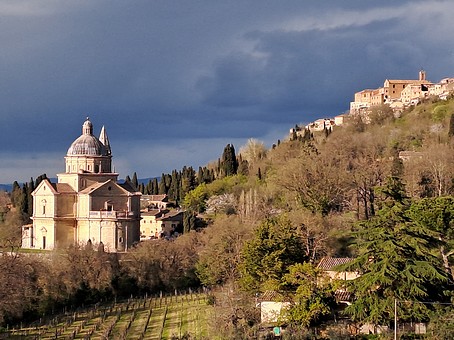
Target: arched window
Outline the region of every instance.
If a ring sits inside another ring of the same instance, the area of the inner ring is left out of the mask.
[[[42,210],[42,214],[45,215],[46,213],[46,205],[47,203],[45,199],[44,198],[41,202]]]
[[[114,209],[113,210],[113,205],[112,201],[108,200],[110,201],[106,201],[105,204],[105,209],[108,211],[113,211]]]

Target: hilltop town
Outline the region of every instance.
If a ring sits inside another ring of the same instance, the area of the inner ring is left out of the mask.
[[[402,111],[418,104],[430,98],[437,98],[441,100],[446,100],[454,91],[454,78],[443,78],[438,83],[434,83],[426,79],[426,72],[420,69],[418,79],[385,79],[383,86],[375,89],[364,89],[354,94],[354,101],[350,102],[350,108],[348,112],[344,114],[338,115],[333,118],[322,118],[303,126],[296,125],[295,128],[290,129],[290,136],[296,135],[297,136],[304,134],[304,130],[308,130],[311,132],[328,130],[332,130],[335,126],[339,126],[343,124],[345,119],[348,115],[361,116],[367,123],[371,109],[386,105],[391,109],[396,117],[401,115]]]

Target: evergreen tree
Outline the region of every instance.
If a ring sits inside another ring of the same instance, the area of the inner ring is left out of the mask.
[[[192,167],[188,167],[184,166],[182,172],[181,177],[180,198],[181,199],[190,191],[194,189],[196,185],[196,175],[194,170]]]
[[[291,301],[289,308],[286,311],[286,318],[290,323],[307,327],[317,323],[325,315],[330,314],[335,305],[334,290],[331,284],[324,283],[324,274],[322,270],[315,267],[310,263],[297,263],[289,267],[289,272],[283,276],[283,287],[287,292],[287,299]]]
[[[47,179],[47,175],[45,174],[41,174],[43,175],[40,175],[36,178],[34,186],[34,188],[37,188],[38,186],[42,181],[42,180]]]
[[[163,172],[162,174],[160,182],[159,180],[158,194],[167,194],[168,190],[168,188],[166,184],[166,180],[167,174],[166,176]]]
[[[23,183],[21,191],[22,191],[21,195],[23,200],[21,205],[20,206],[20,210],[23,215],[28,215],[29,200],[28,193],[28,185],[27,183]],[[31,194],[30,197],[31,199]]]
[[[180,200],[180,178],[179,174],[177,170],[173,170],[172,173],[170,180],[168,192],[169,199],[172,200],[176,201]]]
[[[228,144],[224,149],[224,151],[221,160],[221,169],[224,176],[229,176],[237,174],[238,164],[238,162],[236,158],[234,146],[230,144]]]
[[[11,198],[11,202],[14,207],[18,207],[21,203],[22,204],[23,199],[22,195],[22,191],[17,181],[14,181],[13,186],[12,184]]]
[[[450,118],[450,122],[449,127],[448,135],[451,139],[454,135],[454,114],[451,114]]]
[[[358,253],[357,258],[343,268],[349,271],[357,271],[362,275],[351,282],[351,289],[355,297],[353,303],[344,310],[351,316],[354,321],[369,322],[376,324],[385,324],[393,318],[394,308],[394,300],[405,301],[413,302],[399,311],[399,317],[402,321],[406,319],[421,320],[427,319],[430,306],[417,301],[440,301],[444,299],[443,292],[448,281],[447,275],[439,259],[433,255],[433,251],[440,242],[437,234],[423,225],[414,221],[409,211],[411,201],[405,195],[404,186],[398,178],[391,178],[381,192],[383,196],[381,208],[374,217],[367,221],[360,222],[354,245]]]
[[[27,212],[28,216],[32,216],[33,214],[33,201],[32,192],[33,192],[35,188],[34,185],[34,181],[32,177],[29,182],[26,189],[27,201],[27,209],[26,214]]]
[[[268,290],[278,290],[283,276],[288,273],[290,265],[306,262],[308,259],[302,250],[304,245],[296,227],[284,216],[279,216],[274,218],[270,218],[264,221],[256,230],[254,236],[243,248],[241,268],[242,273],[241,284],[246,290],[253,291],[259,290],[263,291]]]
[[[197,174],[197,185],[201,185],[199,184],[203,183],[203,168],[199,166]]]
[[[145,194],[145,187],[143,183],[140,183],[138,187],[138,191],[142,193],[143,194]]]
[[[136,172],[134,172],[132,180],[132,184],[133,184],[135,188],[139,188],[139,186],[138,177]]]
[[[186,211],[185,211],[183,215],[183,232],[186,233],[187,233],[192,230],[195,230],[196,226],[196,217],[194,213],[190,210]]]
[[[150,194],[155,195],[157,195],[159,191],[159,187],[157,178],[154,178],[152,181],[152,185],[151,189]]]

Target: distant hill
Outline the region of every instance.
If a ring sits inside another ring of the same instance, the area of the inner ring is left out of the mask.
[[[11,192],[12,188],[12,184],[0,184],[0,191],[4,191]],[[150,177],[148,178],[138,179],[139,183],[146,185],[149,181],[154,179],[155,178],[160,179],[160,177]],[[54,178],[49,178],[50,181],[54,183],[56,183],[58,179]],[[124,179],[119,179],[119,182],[124,182]],[[24,183],[18,183],[21,185]]]
[[[12,188],[12,184],[0,184],[0,191],[4,191],[11,192]]]
[[[0,191],[4,191],[11,192],[12,190],[12,183],[10,184],[0,184]],[[57,182],[57,178],[48,178],[52,183],[56,183]],[[20,186],[24,185],[22,184],[24,183],[19,183]]]

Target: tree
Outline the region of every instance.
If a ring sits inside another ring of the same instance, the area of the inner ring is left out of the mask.
[[[387,104],[383,104],[378,106],[374,106],[371,110],[368,116],[369,120],[371,124],[382,125],[387,121],[388,121],[394,118],[393,109]]]
[[[287,217],[283,216],[270,218],[261,223],[255,231],[252,239],[246,243],[243,249],[242,254],[241,272],[242,272],[241,282],[243,287],[249,291],[262,291],[279,289],[279,283],[283,276],[287,273],[291,265],[307,261],[307,258],[301,250],[303,246],[301,238],[298,232],[298,228],[289,221]]]
[[[19,257],[14,253],[4,253],[0,258],[0,326],[7,320],[20,319],[35,303],[39,289],[38,282],[38,267],[33,258],[29,257]]]
[[[276,173],[275,179],[276,185],[290,192],[298,202],[302,206],[315,213],[319,213],[325,216],[334,211],[341,211],[346,203],[349,189],[349,180],[351,176],[347,175],[346,170],[347,165],[344,159],[338,155],[326,154],[321,154],[315,149],[309,145],[305,145],[300,151],[300,155],[287,161]]]
[[[245,241],[250,235],[251,227],[242,224],[240,219],[233,216],[217,218],[211,226],[203,231],[202,238],[204,245],[201,252],[196,266],[197,270],[197,275],[203,285],[210,286],[214,286],[220,284],[232,283],[239,278],[239,265],[241,257],[241,250]]]
[[[203,212],[206,208],[206,199],[208,198],[207,189],[207,185],[203,184],[197,187],[186,194],[183,201],[183,205],[185,209],[198,213]]]
[[[413,221],[418,224],[423,228],[426,228],[436,232],[440,241],[438,249],[443,262],[443,265],[452,282],[454,282],[454,268],[452,264],[452,258],[454,254],[454,198],[450,196],[448,197],[425,198],[412,204],[409,210],[409,214]]]
[[[234,146],[230,144],[226,144],[228,145],[224,148],[224,151],[221,158],[221,164],[220,164],[222,172],[224,176],[228,176],[235,175],[237,172],[238,167],[238,163],[236,158]]]
[[[451,114],[450,119],[449,126],[448,137],[450,138],[454,137],[454,114]]]
[[[161,194],[167,194],[170,186],[170,183],[171,177],[167,174],[162,173],[161,178],[159,182],[158,189],[158,193]]]
[[[266,156],[266,149],[264,143],[256,139],[252,138],[250,138],[245,145],[241,147],[239,153],[242,157],[242,159],[246,160],[248,163],[253,164],[255,163]]]
[[[149,292],[158,290],[171,291],[179,289],[197,286],[199,283],[195,274],[195,264],[198,258],[198,251],[197,234],[193,233],[189,233],[178,238],[171,242],[164,240],[158,240],[151,242],[143,242],[125,255],[124,270],[136,281],[138,286],[141,290]]]
[[[27,204],[26,213],[28,216],[32,216],[33,214],[33,201],[32,192],[35,190],[34,181],[32,177],[26,187]]]
[[[24,219],[22,213],[17,210],[9,210],[4,216],[4,221],[0,223],[0,248],[4,248],[14,251],[21,246],[22,238],[22,234],[21,227],[24,223]]]
[[[345,270],[361,272],[361,276],[351,282],[351,289],[355,296],[354,302],[344,310],[356,321],[378,324],[386,324],[393,318],[394,308],[394,300],[415,302],[410,307],[400,310],[399,318],[404,320],[408,319],[421,320],[428,318],[430,306],[419,302],[426,301],[443,301],[444,297],[443,292],[448,282],[448,277],[439,259],[433,255],[434,247],[439,246],[438,234],[420,223],[416,223],[409,212],[411,201],[406,197],[403,184],[396,178],[390,178],[387,184],[381,191],[381,206],[376,215],[368,221],[359,222],[354,245],[358,253],[357,258],[345,266]]]
[[[134,186],[135,189],[136,187],[136,190],[139,186],[138,177],[136,172],[134,172],[133,176],[132,181],[131,181]]]
[[[282,288],[290,293],[291,304],[285,314],[286,320],[291,323],[308,327],[312,324],[317,322],[321,317],[330,313],[335,304],[334,294],[334,290],[329,282],[324,282],[323,272],[309,263],[298,263],[289,267],[289,272],[283,276]]]
[[[197,229],[196,228],[196,216],[193,211],[189,210],[187,211],[185,211],[183,215],[183,231],[184,233],[188,233],[189,231]]]

